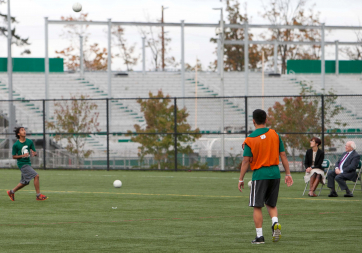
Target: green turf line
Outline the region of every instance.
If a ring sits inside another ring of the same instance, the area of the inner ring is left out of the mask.
[[[128,193],[106,192],[94,192],[72,191],[57,191],[45,190],[44,193],[65,193],[70,194],[68,193],[75,194],[99,194],[120,195],[130,195],[151,196],[165,196],[186,197],[193,197],[214,198],[249,198],[249,196],[229,196],[219,195],[221,196],[213,195],[198,195],[176,194],[162,194],[140,193]],[[297,198],[279,197],[278,199],[299,200],[308,200],[317,201],[321,200],[326,201],[350,202],[362,202],[362,200],[356,200],[350,199],[346,200],[342,200],[335,198],[322,199],[320,198]],[[32,190],[20,190],[23,192],[35,192]],[[0,189],[1,190],[6,190],[4,189]]]
[[[27,223],[15,224],[0,224],[0,226],[31,226],[52,225],[75,224],[80,224],[103,223],[112,223],[133,222],[154,221],[177,220],[186,220],[209,219],[213,219],[234,218],[247,217],[251,217],[254,215],[235,215],[233,216],[220,216],[198,217],[176,218],[159,218],[139,219],[129,220],[107,221],[84,221],[62,222],[40,223],[33,223],[25,224]],[[360,210],[360,212],[354,211],[356,212],[329,212],[309,213],[305,213],[283,214],[279,214],[279,216],[305,216],[316,215],[339,214],[351,214],[362,213]]]

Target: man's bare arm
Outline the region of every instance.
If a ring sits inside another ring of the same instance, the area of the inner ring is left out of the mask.
[[[280,156],[282,161],[283,166],[285,170],[286,175],[285,176],[285,183],[286,183],[288,187],[292,185],[293,184],[293,180],[291,175],[290,172],[289,163],[287,159],[286,153],[284,152],[280,152]]]
[[[243,181],[245,174],[247,171],[250,165],[250,163],[251,157],[246,157],[246,155],[243,159],[242,165],[241,167],[239,181],[238,188],[240,192],[241,192],[244,187],[244,183]]]
[[[18,159],[23,158],[28,156],[28,154],[23,154],[25,155],[15,155],[14,154],[13,159]]]

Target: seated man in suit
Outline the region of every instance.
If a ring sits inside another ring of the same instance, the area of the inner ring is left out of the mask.
[[[360,159],[360,155],[356,151],[356,144],[352,141],[348,141],[345,146],[346,151],[335,164],[335,169],[328,172],[327,178],[328,180],[328,187],[331,191],[328,197],[338,197],[338,196],[335,190],[335,184],[334,180],[336,180],[342,190],[346,190],[344,197],[353,197],[353,195],[348,188],[347,184],[346,184],[345,180],[356,181],[357,177],[356,169],[359,163]]]

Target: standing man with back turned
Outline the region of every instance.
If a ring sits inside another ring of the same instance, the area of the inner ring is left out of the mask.
[[[285,178],[285,183],[289,186],[293,185],[293,180],[291,176],[288,162],[283,143],[279,135],[275,130],[266,127],[266,112],[262,110],[258,109],[253,112],[253,123],[256,130],[247,137],[243,144],[244,151],[238,187],[241,192],[244,187],[244,176],[250,166],[253,171],[249,205],[254,208],[253,215],[257,235],[251,244],[260,244],[265,242],[262,230],[263,219],[262,212],[262,208],[265,204],[272,219],[272,236],[273,242],[278,242],[281,237],[281,226],[278,220],[278,214],[276,205],[278,197],[280,181],[279,160],[279,155],[286,173]]]

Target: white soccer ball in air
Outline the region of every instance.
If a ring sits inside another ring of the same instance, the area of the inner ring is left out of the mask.
[[[115,180],[113,184],[115,188],[120,188],[122,186],[122,182],[119,180]]]
[[[73,11],[76,12],[80,12],[82,9],[82,5],[81,4],[77,2],[78,3],[74,3],[72,9],[73,7]]]
[[[251,188],[252,184],[252,181],[249,181],[248,183],[248,187]]]

